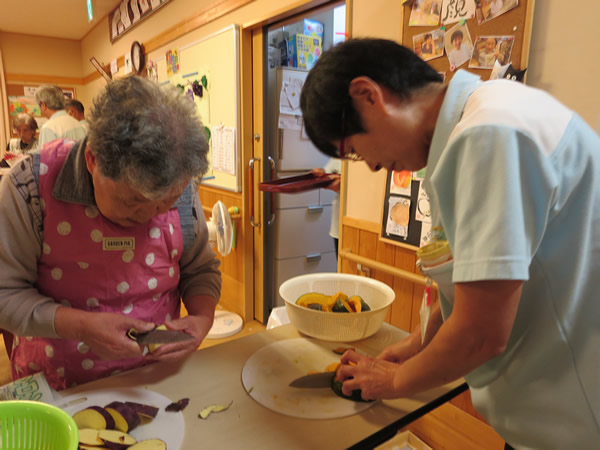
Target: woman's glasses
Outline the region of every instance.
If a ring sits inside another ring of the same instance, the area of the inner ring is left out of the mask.
[[[347,106],[345,106],[342,111],[341,126],[341,136],[339,146],[338,155],[339,159],[344,159],[354,161],[363,161],[363,158],[352,150],[346,154],[345,149],[346,125],[346,118]]]

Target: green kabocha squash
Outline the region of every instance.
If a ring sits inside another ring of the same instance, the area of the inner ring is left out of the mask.
[[[361,393],[360,389],[353,390],[350,396],[345,395],[342,390],[343,382],[338,380],[337,380],[335,376],[332,380],[332,384],[331,386],[334,393],[339,396],[346,399],[358,402],[371,402],[375,400],[366,400],[362,399]]]
[[[347,300],[339,297],[332,309],[333,312],[347,313],[352,311],[351,307],[349,305]]]

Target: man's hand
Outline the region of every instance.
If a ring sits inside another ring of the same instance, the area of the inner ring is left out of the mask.
[[[346,395],[351,395],[353,390],[360,389],[364,400],[369,400],[385,398],[396,398],[396,393],[394,387],[394,373],[402,367],[400,365],[391,362],[362,355],[352,350],[348,350],[341,358],[341,364],[337,371],[337,379],[343,382],[342,392]]]

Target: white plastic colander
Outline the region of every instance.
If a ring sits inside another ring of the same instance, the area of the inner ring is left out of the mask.
[[[279,291],[281,296],[285,301],[286,308],[291,323],[301,332],[315,338],[327,341],[347,342],[367,338],[379,330],[385,318],[387,310],[394,300],[395,294],[393,290],[382,282],[365,277],[355,275],[335,273],[318,273],[304,275],[292,278],[281,284]],[[358,295],[370,306],[371,310],[358,313],[343,313],[319,311],[296,305],[296,301],[301,295],[312,292],[333,295],[340,291],[349,296]]]

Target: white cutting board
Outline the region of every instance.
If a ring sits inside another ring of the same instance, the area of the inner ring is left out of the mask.
[[[297,338],[272,343],[255,352],[246,362],[242,371],[242,380],[244,387],[251,397],[264,406],[279,413],[299,418],[318,419],[340,418],[355,414],[373,406],[376,402],[357,402],[339,397],[329,388],[307,389],[293,388],[288,386],[291,381],[312,371],[324,371],[329,364],[340,361],[340,356],[332,351],[339,346],[350,347],[351,345],[334,342],[325,342],[307,338]]]
[[[156,392],[140,388],[124,388],[122,389],[115,389],[84,392],[59,399],[54,404],[71,415],[89,406],[99,406],[103,407],[114,401],[130,401],[149,405],[160,408],[157,416],[149,423],[134,428],[129,434],[137,440],[156,438],[161,439],[167,444],[167,449],[172,450],[180,449],[183,441],[185,428],[183,414],[179,412],[166,412],[164,408],[173,401]]]

